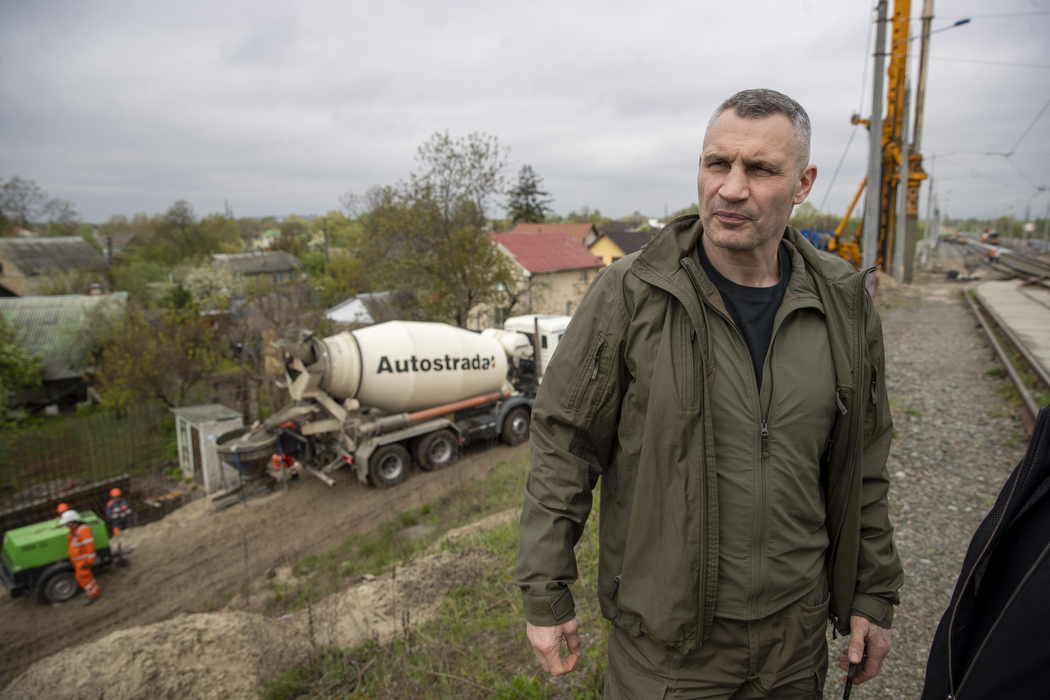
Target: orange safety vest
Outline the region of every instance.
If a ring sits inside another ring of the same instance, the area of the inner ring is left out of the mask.
[[[70,560],[76,568],[95,563],[96,559],[96,550],[91,528],[85,524],[81,524],[67,534],[67,548]]]

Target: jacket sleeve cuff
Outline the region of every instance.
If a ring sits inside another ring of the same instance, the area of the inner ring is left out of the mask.
[[[527,621],[536,626],[555,626],[573,619],[575,615],[574,598],[567,587],[558,596],[533,596],[523,593],[523,604]]]
[[[862,617],[883,628],[890,629],[894,615],[894,605],[885,599],[859,592],[855,592],[851,609],[851,616],[857,616]]]

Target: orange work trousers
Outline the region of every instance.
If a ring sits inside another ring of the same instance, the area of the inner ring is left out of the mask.
[[[84,565],[75,564],[75,577],[78,585],[83,588],[87,597],[92,598],[99,595],[100,589],[97,581],[91,569]]]

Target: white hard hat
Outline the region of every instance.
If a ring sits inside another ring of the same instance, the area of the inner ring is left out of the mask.
[[[62,513],[60,520],[60,524],[65,525],[75,522],[79,520],[79,513],[76,511],[71,509]]]

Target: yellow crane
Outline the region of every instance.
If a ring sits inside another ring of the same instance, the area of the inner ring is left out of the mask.
[[[909,118],[905,108],[905,92],[912,0],[894,0],[887,80],[886,115],[882,122],[881,151],[882,166],[879,187],[878,248],[873,263],[886,269],[893,255],[899,208],[898,195],[902,164],[902,135],[907,133],[905,120]],[[913,142],[909,144],[907,179],[906,240],[914,247],[919,185],[927,176],[922,167],[921,141],[923,108],[930,29],[933,13],[933,0],[924,0],[921,41],[920,68]],[[865,177],[829,243],[829,250],[848,260],[856,267],[861,267],[861,234],[870,223],[862,220],[861,227],[852,241],[843,241],[842,236],[851,214],[867,184]],[[852,123],[870,127],[869,121],[853,114]]]

